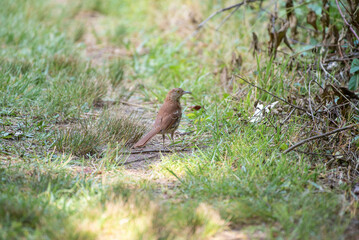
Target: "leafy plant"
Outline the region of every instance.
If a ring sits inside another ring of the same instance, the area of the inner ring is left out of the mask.
[[[358,89],[359,83],[359,59],[354,59],[352,62],[351,66],[350,73],[353,74],[349,81],[348,88],[353,91],[356,91]]]

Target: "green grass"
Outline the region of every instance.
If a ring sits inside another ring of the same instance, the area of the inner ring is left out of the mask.
[[[346,224],[348,220],[342,207],[343,201],[342,197],[317,184],[319,175],[324,170],[320,168],[312,170],[310,164],[303,159],[295,159],[283,156],[274,148],[279,148],[278,144],[271,144],[270,136],[271,130],[263,128],[261,129],[243,128],[238,136],[225,140],[223,136],[217,141],[222,142],[222,146],[191,156],[187,156],[180,161],[176,155],[162,162],[162,170],[169,171],[181,181],[181,189],[188,197],[213,204],[220,209],[221,216],[225,219],[229,219],[231,223],[238,226],[265,223],[269,226],[271,232],[269,236],[273,237],[280,236],[286,238],[311,239],[317,237],[326,238],[341,235],[346,228],[341,227]],[[333,224],[338,227],[333,228]]]
[[[261,40],[266,38],[265,15],[259,14],[257,9],[242,8],[217,32],[213,30],[220,22],[223,15],[217,17],[195,38],[184,41],[196,26],[188,16],[203,19],[215,10],[235,2],[209,0],[204,3],[176,1],[82,1],[72,1],[65,4],[51,0],[1,1],[0,18],[2,25],[0,33],[0,239],[118,239],[118,235],[125,239],[206,239],[225,230],[237,230],[251,238],[258,232],[270,239],[342,239],[352,219],[358,218],[358,201],[350,192],[351,185],[344,183],[332,190],[323,181],[327,173],[324,163],[311,161],[305,156],[294,152],[284,156],[282,152],[297,133],[304,116],[293,117],[287,127],[275,124],[280,117],[274,114],[267,118],[265,125],[248,122],[254,111],[254,101],[259,100],[267,104],[277,100],[235,79],[232,91],[224,88],[219,80],[222,67],[231,67],[232,52],[240,54],[243,60],[240,73],[263,88],[286,99],[295,89],[306,95],[310,75],[305,75],[303,81],[299,81],[294,68],[290,70],[290,58],[279,55],[281,64],[263,55],[253,56],[250,49],[251,31],[255,31]],[[191,132],[177,141],[194,151],[163,156],[161,162],[151,165],[147,171],[136,169],[133,174],[121,165],[126,160],[128,147],[139,139],[145,129],[140,114],[126,111],[126,105],[117,108],[119,101],[140,103],[153,111],[161,104],[168,90],[177,86],[193,92],[192,96],[183,98],[184,113],[179,131]],[[92,47],[100,49],[97,54],[104,65],[92,64],[88,54]],[[303,66],[314,59],[315,54],[306,52],[300,60]],[[92,34],[98,46],[86,46],[87,34]],[[189,111],[191,105],[203,106],[199,111]],[[128,54],[112,54],[117,48]],[[101,52],[110,49],[110,58]],[[298,11],[304,11],[305,6],[297,6]],[[110,108],[104,107],[107,103],[116,105]],[[94,19],[81,17],[93,14]],[[174,187],[167,181],[175,181]]]
[[[73,171],[69,165],[53,166],[42,163],[28,163],[28,166],[14,165],[1,170],[1,185],[2,192],[0,200],[1,204],[0,212],[2,216],[1,221],[1,239],[18,238],[28,238],[35,239],[39,237],[47,239],[95,239],[99,237],[114,237],[120,234],[128,239],[148,238],[189,237],[195,238],[212,233],[223,227],[224,223],[215,211],[208,206],[203,205],[185,204],[178,206],[165,204],[160,205],[154,201],[149,187],[142,185],[125,184],[121,177],[117,177],[111,185],[103,184],[108,180],[105,175],[97,179],[93,178],[88,179],[83,173]]]

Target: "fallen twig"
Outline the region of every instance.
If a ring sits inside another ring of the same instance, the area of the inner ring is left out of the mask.
[[[295,110],[294,107],[291,111],[283,121],[283,122],[280,123],[281,127],[283,125],[288,121]]]
[[[146,106],[134,103],[126,102],[127,101],[118,100],[117,102],[121,104],[135,107],[142,108],[148,108],[150,107],[146,107]],[[116,102],[117,101],[113,102],[116,103]]]
[[[137,162],[149,160],[160,156],[156,155],[155,156],[151,156],[143,158],[128,162],[125,162],[121,165],[126,165],[131,164]]]
[[[185,151],[189,151],[189,149],[181,148],[183,149],[177,149],[179,150],[175,149],[174,150],[166,149],[152,149],[148,150],[136,151],[131,152],[131,151],[126,152],[122,152],[120,153],[127,154],[138,154],[155,153],[171,153]]]
[[[341,157],[345,156],[343,155],[335,155],[331,154],[317,153],[310,152],[306,151],[294,150],[296,152],[309,155],[321,156],[325,156],[335,158],[333,159]]]
[[[352,53],[348,54],[345,56],[341,58],[333,58],[327,59],[323,62],[327,63],[330,62],[343,61],[350,60],[358,58],[359,54],[359,53]]]
[[[314,118],[315,118],[314,115],[311,102],[312,102],[311,95],[311,85],[312,79],[310,82],[309,80],[308,89],[308,96],[309,94],[308,100],[310,112],[312,114],[310,114],[312,118],[314,124],[317,130],[318,128],[316,122]]]
[[[342,131],[352,128],[356,125],[354,124],[347,126],[342,128],[336,129],[332,131],[319,135],[308,138],[301,141],[295,144],[294,145],[283,152],[285,154],[291,151],[307,142],[320,138],[328,136],[336,133]]]

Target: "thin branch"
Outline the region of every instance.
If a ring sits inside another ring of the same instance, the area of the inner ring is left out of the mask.
[[[334,155],[330,154],[316,153],[304,151],[296,150],[294,151],[297,152],[309,155],[325,156],[329,157],[333,157],[334,159],[338,157],[342,157],[345,155]]]
[[[120,153],[127,154],[138,154],[155,153],[172,153],[185,151],[189,151],[189,149],[181,148],[183,149],[177,149],[179,150],[173,149],[175,150],[164,149],[160,150],[162,149],[152,149],[139,151],[135,151],[131,152],[131,151],[126,152],[122,152]]]
[[[134,103],[127,102],[125,101],[119,100],[117,101],[113,101],[113,103],[119,103],[121,104],[135,107],[142,108],[150,109],[149,107],[142,105]],[[108,102],[110,102],[109,100]]]
[[[120,100],[105,100],[101,102],[104,104],[113,105],[117,104],[121,104],[134,107],[148,109],[152,109],[151,107],[129,102]]]
[[[312,118],[314,124],[317,130],[318,128],[316,122],[314,118],[314,115],[311,102],[312,102],[311,95],[311,85],[312,79],[309,83],[308,88],[308,96],[309,94],[308,100],[310,112],[312,114],[310,114]]]
[[[244,4],[247,3],[249,3],[254,2],[259,0],[246,0],[248,1],[244,1],[240,3],[238,3],[233,5],[219,10],[211,14],[208,18],[203,21],[197,26],[197,30],[201,29],[208,21],[218,14],[223,12],[226,11],[230,10],[234,8],[238,8]]]
[[[284,102],[296,109],[302,111],[304,111],[306,114],[307,112],[307,110],[296,105],[290,103],[284,99],[275,95],[264,89],[252,83],[245,79],[241,76],[236,74],[233,74],[238,78],[239,78],[244,81],[251,85],[252,86],[261,90],[274,97],[275,98]]]
[[[173,153],[178,152],[189,151],[189,149],[187,149],[181,148],[183,149],[175,150],[156,150],[156,149],[140,151],[132,152],[124,152],[122,153],[133,154],[138,154],[155,153]],[[126,165],[131,164],[137,162],[149,160],[154,158],[159,157],[159,154],[157,154],[153,156],[146,157],[132,161],[123,163],[123,165]]]
[[[290,118],[293,113],[295,110],[295,109],[294,107],[291,111],[283,121],[283,122],[280,123],[280,126],[284,125]]]
[[[359,53],[351,53],[353,54],[349,54],[345,56],[342,58],[335,58],[327,59],[324,61],[325,63],[339,61],[343,61],[350,60],[358,58],[359,54]]]
[[[232,12],[223,19],[216,29],[217,32],[229,18],[238,10],[240,6],[237,6]]]
[[[206,23],[218,14],[232,9],[235,8],[237,8],[231,13],[233,13],[241,6],[247,3],[250,3],[255,2],[260,0],[246,0],[244,1],[219,10],[213,13],[207,18],[198,25],[195,31],[190,34],[180,45],[181,46],[189,39],[197,35],[202,28],[203,28]],[[218,26],[216,30],[218,30],[219,27]],[[230,16],[226,19],[227,20]]]
[[[285,154],[291,151],[307,142],[320,138],[328,136],[336,133],[342,131],[352,128],[357,125],[353,124],[342,128],[336,129],[332,131],[328,132],[327,133],[315,136],[305,139],[297,143],[283,152]]]
[[[345,17],[339,5],[338,0],[336,0],[336,4],[341,16],[342,16],[343,19],[345,23],[350,29],[353,34],[354,34],[358,41],[359,41],[359,38],[357,34],[352,27],[347,21],[345,18]]]
[[[344,8],[347,12],[348,13],[350,13],[349,9],[345,6],[341,0],[339,0],[339,1]],[[348,4],[350,5],[352,4]],[[350,7],[351,7],[352,6],[350,6]]]
[[[143,158],[128,162],[125,162],[121,165],[126,165],[131,164],[137,162],[144,161],[159,157],[158,155],[154,155],[156,156],[151,156]]]
[[[174,151],[164,149],[160,150],[162,149],[151,149],[149,150],[137,151],[131,152],[127,152],[125,153],[134,154],[139,154],[154,153],[169,153]]]

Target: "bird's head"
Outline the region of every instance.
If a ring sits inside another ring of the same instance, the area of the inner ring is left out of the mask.
[[[173,89],[167,94],[167,98],[172,100],[173,101],[179,101],[180,98],[185,94],[192,94],[192,93],[188,91],[184,91],[183,89],[179,88],[175,88]]]

